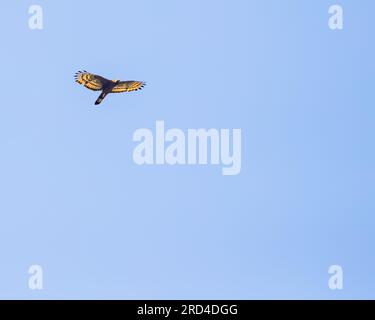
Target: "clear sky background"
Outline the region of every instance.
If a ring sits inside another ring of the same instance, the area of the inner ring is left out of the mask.
[[[374,186],[375,82],[374,58],[375,2],[371,0],[355,1],[303,0],[232,0],[52,1],[7,1],[2,1],[0,25],[1,42],[0,193],[0,298],[12,298],[197,299],[319,298],[324,299],[375,298],[374,216],[375,202]],[[167,128],[242,128],[242,172],[237,176],[222,176],[219,166],[137,166],[132,159],[133,148],[132,135],[137,128],[154,128],[156,120],[164,120]],[[77,85],[72,76],[81,68],[114,79],[146,80],[148,84],[144,91],[108,96],[98,108],[92,105],[99,94]],[[328,28],[328,7],[336,2],[344,6],[344,31],[333,31]],[[28,9],[31,4],[43,5],[44,12],[44,31],[33,31],[28,28]],[[344,290],[335,292],[328,288],[328,267],[335,263],[344,268]],[[44,272],[44,291],[33,291],[28,288],[28,267],[33,264],[42,265]]]

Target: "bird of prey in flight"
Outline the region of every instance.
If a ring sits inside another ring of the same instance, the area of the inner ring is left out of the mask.
[[[98,75],[92,74],[86,71],[80,71],[75,74],[75,81],[80,84],[91,90],[96,91],[102,91],[100,95],[96,101],[95,100],[95,105],[100,104],[107,94],[112,93],[118,93],[135,91],[140,90],[147,84],[141,81],[131,81],[109,80],[105,78]]]

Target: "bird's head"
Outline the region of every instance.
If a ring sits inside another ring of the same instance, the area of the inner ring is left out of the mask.
[[[116,84],[120,82],[120,80],[114,79],[116,80],[112,80],[112,82],[116,83]]]

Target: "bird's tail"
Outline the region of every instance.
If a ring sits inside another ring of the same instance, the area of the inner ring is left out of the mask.
[[[97,105],[101,103],[104,98],[105,98],[108,93],[104,92],[103,91],[95,102],[95,105]]]

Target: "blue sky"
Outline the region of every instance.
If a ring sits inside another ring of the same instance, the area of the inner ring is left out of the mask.
[[[276,0],[104,1],[7,1],[2,4],[0,24],[2,43],[2,95],[0,125],[1,156],[0,161],[0,298],[44,299],[68,298],[139,299],[344,299],[375,298],[374,217],[374,56],[375,5],[374,1]],[[218,166],[138,166],[132,161],[133,132],[140,127],[153,129],[157,120],[164,120],[167,128],[242,128],[242,170],[238,176],[221,176]],[[74,83],[74,73],[82,69],[114,79],[146,80],[148,85],[143,92],[108,96],[99,107],[92,106],[98,95]],[[344,31],[333,31],[328,28],[328,7],[337,3],[344,7]],[[344,290],[334,292],[328,288],[328,267],[334,264],[342,265],[344,272]],[[44,273],[44,290],[34,292],[28,288],[28,267],[34,264],[42,265]],[[28,29],[28,9],[34,3],[44,8],[44,30],[37,31]]]

